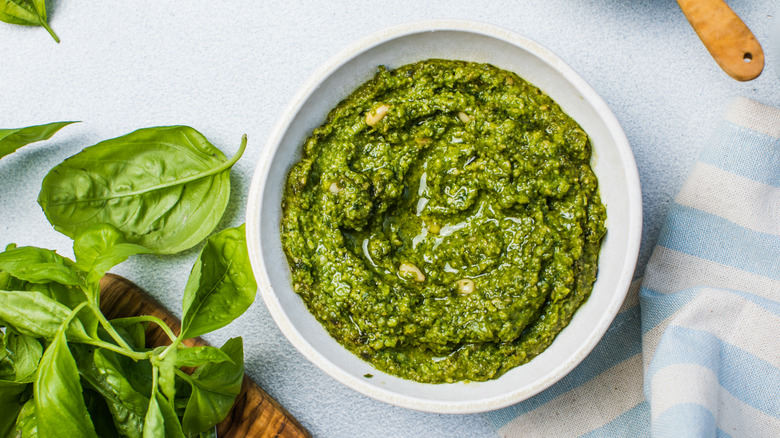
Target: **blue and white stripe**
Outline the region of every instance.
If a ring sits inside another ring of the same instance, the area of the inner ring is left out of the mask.
[[[746,99],[736,99],[730,107],[709,148],[705,150],[675,200],[643,278],[634,282],[626,302],[604,338],[580,366],[550,389],[522,403],[488,415],[501,437],[611,437],[615,436],[694,437],[780,437],[780,111]]]

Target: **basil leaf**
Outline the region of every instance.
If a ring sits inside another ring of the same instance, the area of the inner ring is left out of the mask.
[[[14,245],[8,245],[6,251],[0,254],[0,290],[11,291],[31,291],[38,292],[63,304],[72,309],[86,300],[86,292],[79,287],[81,282],[79,273],[71,260],[61,256],[51,250],[33,247],[26,247],[18,248]],[[94,337],[96,333],[98,322],[96,315],[89,310],[80,311],[79,317],[88,333]],[[2,325],[2,318],[0,318],[0,325]]]
[[[180,335],[182,339],[196,337],[223,327],[245,312],[254,300],[257,288],[249,260],[245,235],[245,225],[234,228],[228,228],[209,238],[192,270],[184,291],[183,304],[182,330]]]
[[[15,288],[0,288],[0,290],[9,290],[38,292],[72,309],[76,307],[87,300],[85,293],[80,287],[72,286],[68,286],[53,282],[47,283],[32,283],[20,280],[16,280],[14,283]],[[97,328],[99,323],[96,315],[88,309],[83,309],[78,313],[78,318],[84,326],[86,332],[93,338],[97,338]]]
[[[136,351],[143,350],[145,347],[145,331],[147,326],[145,322],[127,323],[123,323],[120,319],[118,324],[116,320],[111,320],[110,323],[121,337]]]
[[[0,318],[17,332],[32,337],[41,337],[52,340],[56,335],[58,329],[69,317],[71,311],[68,307],[38,292],[12,291],[0,291]],[[75,340],[85,341],[89,339],[80,320],[76,319],[68,324],[67,335]]]
[[[226,418],[235,401],[241,389],[244,374],[243,351],[243,340],[239,337],[228,340],[221,349],[225,353],[231,358],[232,362],[210,363],[198,368],[188,380],[192,386],[192,393],[181,422],[186,435],[193,435],[207,431]]]
[[[155,391],[154,395],[150,401],[143,429],[143,438],[155,438],[159,437],[176,438],[184,438],[180,422],[173,409],[168,402],[162,395]]]
[[[116,428],[113,423],[113,420],[106,401],[97,393],[89,389],[83,388],[83,396],[85,401],[85,405],[92,421],[97,435],[102,438],[119,438],[120,436]]]
[[[75,263],[51,250],[34,247],[15,247],[15,245],[0,254],[0,290],[27,291],[38,292],[72,309],[86,300],[85,291],[81,289],[82,279]],[[87,333],[95,337],[98,323],[97,317],[90,311],[86,310],[79,313],[79,317]]]
[[[6,387],[12,387],[19,386],[25,384],[16,381],[16,372],[12,362],[9,358],[5,358],[2,365],[5,365],[1,368],[2,372],[0,375],[0,392]]]
[[[21,290],[22,288],[17,285],[21,284],[21,280],[15,278],[6,272],[0,271],[0,290]]]
[[[48,24],[47,14],[44,0],[0,0],[0,20],[12,24],[44,27],[56,42],[60,42],[59,38],[50,27]]]
[[[15,423],[16,436],[20,438],[34,438],[38,437],[37,426],[37,420],[35,414],[34,400],[30,399],[22,406]]]
[[[38,367],[38,362],[30,365],[27,360],[35,361],[35,357],[29,359],[28,354],[35,356],[35,349],[31,346],[32,351],[28,352],[26,348],[26,341],[18,339],[20,335],[8,329],[5,334],[0,330],[0,355],[5,356],[0,362],[0,398],[0,437],[17,436],[11,433],[16,430],[17,417],[22,409],[22,405],[29,399],[29,390],[31,386],[27,377],[29,367]],[[17,380],[17,376],[24,379]],[[40,349],[40,344],[38,344],[38,352]]]
[[[176,394],[175,383],[175,367],[177,355],[177,349],[171,349],[166,356],[165,359],[159,362],[159,386],[162,390],[163,394],[170,400],[174,399]],[[159,347],[163,349],[167,347]]]
[[[75,309],[79,305],[87,300],[84,290],[79,287],[62,285],[57,283],[49,283],[47,284],[33,284],[27,289],[31,291],[38,291],[51,298],[57,301],[71,309]],[[97,316],[89,308],[85,308],[76,315],[83,325],[88,335],[93,338],[97,338],[97,329],[99,324]]]
[[[34,380],[34,375],[37,369],[42,356],[43,349],[39,341],[31,337],[11,332],[6,337],[5,341],[6,347],[13,361],[15,370],[15,382],[30,383]]]
[[[76,259],[75,267],[88,273],[88,282],[97,283],[111,268],[127,260],[130,256],[142,253],[149,253],[150,251],[142,246],[126,242],[125,236],[114,226],[107,224],[97,224],[86,228],[74,238],[73,248]]]
[[[26,390],[30,383],[18,382],[14,380],[12,375],[10,379],[0,379],[0,396],[6,396],[17,395],[22,393]]]
[[[179,349],[176,360],[176,367],[196,367],[210,363],[219,363],[227,361],[232,362],[229,356],[220,349],[210,346],[199,346],[197,347],[192,347]]]
[[[0,330],[0,380],[15,380],[16,373],[15,368],[13,361],[11,357],[9,357],[10,353],[5,347],[5,334]]]
[[[78,352],[77,357],[77,363],[81,376],[88,385],[105,399],[116,429],[121,435],[132,438],[140,438],[146,412],[149,401],[128,379],[132,374],[126,372],[124,360],[114,353],[100,349],[94,350],[90,349]],[[147,372],[151,375],[151,369],[146,361],[136,363],[144,369],[140,372]],[[151,390],[151,384],[146,388],[141,388]]]
[[[22,394],[28,388],[29,384],[22,382],[17,382],[13,380],[0,380],[0,396],[13,396]]]
[[[5,391],[1,385],[0,388],[0,437],[11,437],[16,435],[12,433],[16,430],[17,419],[23,409],[24,403],[22,400],[21,391]]]
[[[10,154],[22,147],[28,144],[49,139],[59,130],[68,125],[76,122],[69,121],[67,122],[58,122],[46,124],[13,129],[0,129],[0,158]],[[10,0],[0,0],[0,20],[2,20],[4,3],[6,7]]]
[[[67,343],[66,332],[76,314],[72,311],[57,331],[52,342],[45,351],[41,360],[34,386],[34,399],[36,416],[38,420],[38,431],[41,436],[48,437],[97,437],[94,427],[91,421],[83,398],[78,369]]]
[[[168,254],[183,251],[199,243],[213,231],[225,210],[230,194],[229,172],[233,164],[239,159],[246,147],[245,135],[238,153],[229,160],[201,134],[193,128],[182,126],[172,126],[141,129],[127,135],[102,142],[87,148],[54,167],[44,179],[38,201],[51,224],[59,231],[73,238],[91,225],[102,223],[113,225],[123,233],[129,242],[141,245],[159,254]]]
[[[133,389],[140,394],[143,394],[146,400],[144,403],[146,404],[149,397],[145,394],[150,394],[152,389],[153,379],[152,381],[153,368],[149,360],[135,361],[127,357],[103,350],[102,352],[105,358],[111,361],[118,370],[120,370],[125,379],[128,381]]]
[[[147,324],[143,323],[137,323],[124,327],[127,332],[129,336],[129,341],[137,350],[144,349],[146,344],[146,332]]]
[[[13,249],[0,253],[0,269],[16,278],[33,283],[45,283],[54,282],[65,285],[80,285],[80,279],[74,263],[70,260],[51,250],[27,246]]]
[[[3,0],[0,4],[0,21],[4,21],[11,24],[28,25],[37,25],[40,18],[47,19],[45,7],[41,13],[32,0]]]
[[[162,411],[161,411],[156,391],[150,399],[150,401],[143,426],[143,438],[156,438],[165,436],[165,422]]]
[[[184,433],[183,433],[179,417],[175,413],[174,409],[167,400],[159,393],[156,394],[158,405],[163,416],[164,420],[165,434],[164,436],[168,438],[184,438]]]
[[[28,290],[31,286],[33,284],[16,278],[5,272],[0,269],[0,290]],[[1,319],[0,320],[0,326],[4,326]]]

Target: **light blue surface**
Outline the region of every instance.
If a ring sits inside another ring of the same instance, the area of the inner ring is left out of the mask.
[[[50,168],[84,147],[146,126],[184,124],[197,128],[229,156],[237,149],[241,134],[248,133],[250,147],[233,172],[231,203],[222,225],[242,223],[248,186],[259,152],[281,111],[304,81],[327,59],[359,38],[394,24],[432,18],[474,19],[501,26],[534,39],[560,56],[600,93],[622,123],[636,156],[643,189],[645,218],[639,272],[643,270],[673,198],[732,96],[745,96],[773,106],[780,106],[780,80],[776,71],[778,51],[767,51],[766,69],[758,80],[741,84],[725,75],[703,48],[673,0],[535,0],[504,2],[470,0],[373,2],[273,1],[252,2],[174,1],[93,2],[63,0],[52,2],[51,25],[63,41],[57,46],[43,29],[0,24],[0,128],[24,126],[58,120],[81,120],[85,122],[65,128],[50,141],[29,147],[0,160],[0,246],[12,242],[48,247],[70,255],[70,240],[51,229],[36,202],[41,180]],[[477,437],[495,435],[484,415],[447,416],[415,412],[375,402],[340,385],[303,359],[281,335],[259,299],[246,315],[208,339],[219,344],[234,335],[244,335],[249,374],[318,437],[375,436]],[[113,271],[134,280],[178,315],[182,290],[197,250],[172,257],[140,256]],[[767,48],[773,22],[774,3],[763,0],[732,0],[731,4]]]

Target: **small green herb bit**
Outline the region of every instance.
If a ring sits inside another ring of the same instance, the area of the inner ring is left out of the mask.
[[[237,153],[229,159],[196,130],[186,126],[171,126],[141,129],[124,136],[104,141],[87,148],[54,167],[44,179],[38,200],[51,224],[59,231],[73,238],[95,224],[110,224],[125,235],[128,243],[140,245],[157,254],[172,254],[188,249],[202,241],[214,230],[226,208],[230,194],[229,171],[246,149],[246,135]]]
[[[0,0],[0,20],[12,24],[31,26],[43,26],[56,42],[59,43],[60,39],[48,25],[48,21],[45,0]]]
[[[18,149],[28,144],[49,139],[51,137],[62,128],[70,124],[78,122],[66,121],[12,129],[0,129],[0,158],[1,158],[14,152]],[[3,0],[0,0],[0,10],[3,6]],[[3,17],[2,10],[0,12],[0,21]]]

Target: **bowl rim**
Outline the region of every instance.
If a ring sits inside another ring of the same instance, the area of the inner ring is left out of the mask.
[[[304,357],[334,379],[363,395],[397,406],[426,412],[458,414],[487,412],[509,406],[531,397],[548,388],[572,371],[596,346],[608,329],[622,305],[632,280],[638,257],[642,231],[642,210],[641,187],[635,159],[626,135],[614,114],[603,99],[585,80],[560,58],[544,46],[522,35],[495,25],[472,20],[439,19],[409,22],[391,26],[362,38],[334,55],[312,74],[298,90],[279,117],[260,154],[249,188],[246,215],[246,234],[250,260],[263,301],[281,332]],[[626,258],[622,265],[615,293],[594,329],[585,341],[575,352],[574,358],[559,368],[556,376],[495,396],[466,401],[432,400],[398,393],[372,385],[342,369],[324,356],[306,340],[290,320],[271,285],[263,255],[260,227],[263,206],[262,198],[268,179],[271,163],[288,128],[304,104],[322,81],[343,65],[362,53],[388,41],[415,34],[436,31],[451,31],[471,33],[496,39],[528,51],[553,67],[588,101],[599,115],[613,139],[626,175],[629,219]]]

